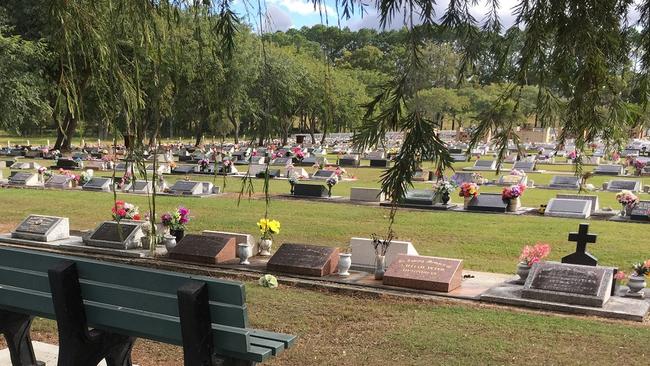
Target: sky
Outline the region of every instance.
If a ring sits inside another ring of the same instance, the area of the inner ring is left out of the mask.
[[[290,28],[300,28],[304,26],[311,26],[317,24],[328,24],[334,26],[339,25],[334,0],[324,0],[324,6],[320,8],[315,8],[310,0],[261,0],[262,7],[267,9],[263,13],[267,15],[263,20],[265,31],[274,31],[278,30],[285,31]],[[370,28],[379,29],[379,19],[374,8],[374,0],[369,0],[367,11],[363,16],[355,8],[355,14],[350,20],[340,19],[341,27],[348,27],[355,31],[361,28]],[[244,21],[251,24],[256,28],[259,23],[257,12],[257,0],[235,0],[234,4],[237,12],[244,17]],[[514,22],[511,10],[512,6],[521,0],[500,0],[500,15],[504,26],[508,27]],[[481,0],[481,4],[472,8],[473,15],[479,20],[483,18],[488,9]],[[442,16],[450,0],[438,0],[435,9],[438,17]],[[401,19],[397,19],[389,28],[401,28]]]
[[[259,0],[265,10],[261,13],[266,14],[263,20],[265,32],[284,31],[290,28],[298,28],[320,24],[339,25],[334,0],[323,0],[325,5],[315,9],[311,0]],[[375,0],[365,0],[369,5],[367,9],[367,13],[362,16],[358,12],[349,20],[340,19],[340,27],[348,27],[353,30],[364,28],[370,28],[379,29],[379,19],[374,6]],[[257,0],[234,0],[234,6],[239,15],[243,17],[245,22],[253,25],[256,30],[259,23],[259,18],[257,14]],[[514,20],[511,9],[522,0],[499,0],[500,9],[499,14],[503,26],[507,29],[513,24]],[[481,21],[488,10],[485,0],[479,0],[479,5],[472,7],[471,11],[476,19]],[[436,0],[436,17],[441,17],[448,5],[449,0]],[[397,18],[389,28],[393,29],[402,27],[401,19]],[[638,19],[638,13],[634,10],[631,16],[631,21]]]

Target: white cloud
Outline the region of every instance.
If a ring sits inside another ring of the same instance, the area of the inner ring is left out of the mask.
[[[305,0],[267,0],[267,3],[276,5],[281,7],[291,13],[305,16],[312,15],[318,15],[322,12],[323,16],[325,16],[326,11],[329,16],[336,16],[336,10],[328,5],[321,4],[316,7],[314,5],[311,1]]]
[[[293,23],[291,18],[285,11],[274,5],[269,5],[267,9],[265,23],[264,28],[265,32],[285,31],[292,27]]]

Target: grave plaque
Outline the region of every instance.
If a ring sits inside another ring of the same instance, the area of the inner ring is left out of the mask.
[[[580,185],[580,178],[575,176],[553,176],[549,185],[550,188],[561,189],[567,189],[569,190],[578,189]]]
[[[323,198],[328,196],[328,188],[322,185],[316,184],[310,184],[296,183],[293,188],[293,196],[318,197]]]
[[[131,186],[129,190],[130,192],[137,193],[149,193],[153,191],[152,184],[150,181],[136,180]]]
[[[58,159],[54,168],[59,169],[71,170],[80,169],[84,167],[81,163],[71,159],[59,158],[61,159]]]
[[[472,198],[466,210],[473,211],[492,212],[496,212],[505,213],[508,205],[508,203],[502,199],[502,194],[497,194],[483,193],[476,197]]]
[[[489,171],[496,170],[496,161],[494,160],[484,160],[480,159],[475,162],[475,165],[471,168],[474,170],[487,170]]]
[[[463,260],[423,256],[413,256],[401,254],[393,262],[385,273],[383,280],[384,285],[403,287],[426,290],[444,292],[448,292],[452,291],[460,286],[462,278]]]
[[[415,181],[432,181],[433,179],[433,171],[419,170],[414,173],[412,180]]]
[[[192,181],[188,181],[180,180],[176,182],[170,187],[170,191],[174,194],[183,195],[199,195],[203,194],[203,187],[202,182]]]
[[[632,220],[643,221],[648,221],[650,218],[650,201],[639,201],[639,202],[634,208],[631,213],[631,216],[630,216]]]
[[[595,195],[589,195],[567,194],[557,194],[556,197],[562,199],[585,200],[591,201],[591,211],[592,215],[595,212],[600,210],[599,203],[599,196]]]
[[[450,180],[460,186],[461,184],[466,182],[473,183],[474,181],[474,173],[468,172],[456,172],[451,176]]]
[[[522,184],[526,185],[527,183],[527,176],[511,175],[505,175],[500,177],[497,183],[498,185],[505,186],[509,186],[513,185]]]
[[[94,232],[88,236],[83,238],[84,243],[89,246],[118,249],[132,249],[140,246],[140,240],[144,235],[140,222],[122,220],[121,222],[108,221],[101,223]]]
[[[287,157],[279,157],[281,158],[276,158],[276,159],[272,161],[271,166],[285,166],[292,162],[292,159]]]
[[[595,307],[602,307],[610,299],[614,268],[589,266],[551,262],[540,262],[534,264],[527,279],[522,291],[522,297],[548,302],[555,302]]]
[[[406,194],[403,201],[406,204],[426,205],[429,206],[433,205],[435,202],[435,191],[431,190],[409,190]]]
[[[322,277],[334,273],[338,264],[338,259],[339,249],[337,248],[302,244],[294,244],[286,243],[281,245],[267,263],[267,270],[281,272]]]
[[[339,158],[338,163],[338,165],[342,166],[346,166],[357,167],[360,165],[360,161],[358,155],[344,155],[343,157]]]
[[[453,162],[463,162],[467,161],[468,157],[465,154],[461,153],[451,153],[450,156]]]
[[[611,180],[607,185],[607,191],[615,192],[619,192],[623,190],[628,190],[634,192],[641,192],[641,182],[632,180]]]
[[[330,170],[319,170],[314,174],[312,175],[311,179],[313,179],[326,180],[335,176],[337,172]]]
[[[614,164],[612,165],[599,165],[595,168],[594,173],[595,174],[606,175],[624,175],[624,167],[621,165]]]
[[[34,215],[29,215],[11,234],[11,238],[17,238],[45,242],[49,242],[69,238],[69,222],[68,218],[50,216]]]
[[[385,159],[370,159],[370,166],[373,167],[378,167],[385,168],[389,167],[389,160]]]
[[[175,174],[190,174],[195,172],[195,166],[193,165],[179,165],[173,169],[172,172]]]
[[[518,161],[516,162],[515,162],[512,169],[517,170],[523,171],[527,173],[534,172],[536,169],[536,164],[535,162],[523,161]]]
[[[67,189],[72,187],[72,178],[69,177],[65,175],[61,175],[57,174],[53,175],[45,182],[44,187],[49,188]]]
[[[83,191],[84,190],[101,191],[110,191],[111,187],[111,178],[94,177],[92,179],[82,186]]]
[[[230,261],[236,259],[236,241],[234,237],[219,236],[213,235],[208,236],[191,234],[183,237],[176,247],[172,248],[169,253],[170,258],[184,261],[209,264],[217,264]]]
[[[31,186],[38,185],[38,176],[36,173],[26,172],[14,172],[9,178],[8,184],[12,185],[16,185]]]
[[[375,188],[356,187],[352,187],[350,193],[350,201],[375,202],[382,202],[385,200],[385,196],[381,189]]]
[[[590,217],[592,212],[592,204],[591,200],[558,198],[551,198],[544,213],[545,216],[556,217],[579,218],[585,219]]]

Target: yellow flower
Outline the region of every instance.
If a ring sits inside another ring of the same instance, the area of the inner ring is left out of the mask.
[[[263,218],[259,220],[257,224],[260,231],[263,236],[265,236],[268,234],[278,234],[280,231],[280,222],[276,220],[269,220]]]
[[[278,234],[280,231],[280,222],[276,220],[270,220],[268,223],[268,230],[273,234]]]

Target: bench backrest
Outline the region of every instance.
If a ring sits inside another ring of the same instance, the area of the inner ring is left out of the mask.
[[[69,256],[16,248],[0,247],[0,308],[16,312],[30,314],[53,319],[55,317],[47,271],[66,260],[75,262],[77,268],[87,320],[90,326],[140,338],[145,338],[182,346],[182,339],[178,310],[177,289],[192,280],[207,284],[215,349],[224,352],[247,352],[249,348],[248,320],[244,285],[238,282],[191,275]]]

